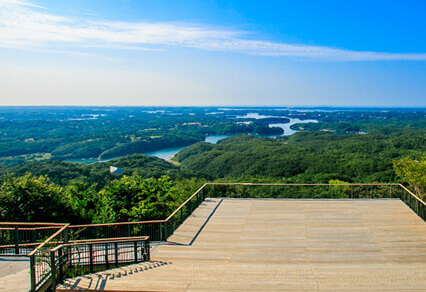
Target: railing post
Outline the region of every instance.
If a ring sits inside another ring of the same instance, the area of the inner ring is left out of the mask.
[[[108,252],[108,243],[105,243],[105,263],[107,271],[109,269],[109,265]]]
[[[115,265],[117,269],[118,267],[118,244],[116,241],[114,244],[115,260]]]
[[[419,202],[416,198],[416,210],[417,212],[415,213],[419,214]]]
[[[89,244],[89,256],[90,272],[92,273],[94,272],[93,261],[93,244]]]
[[[55,292],[56,290],[56,270],[55,257],[55,253],[56,252],[52,251],[50,253],[50,261],[51,275],[52,291]]]
[[[138,261],[138,254],[137,241],[134,241],[134,262],[137,263]]]
[[[203,202],[205,199],[205,195],[204,188],[208,186],[206,184],[201,191],[202,192],[202,196]]]
[[[392,198],[392,185],[390,185],[389,188],[389,198]]]
[[[131,225],[129,224],[127,224],[128,237],[131,237]]]
[[[409,207],[412,208],[411,206],[411,202],[412,198],[411,194],[408,194],[409,200]]]
[[[34,292],[35,292],[36,286],[36,273],[35,260],[35,256],[33,253],[30,257],[30,272],[31,290],[29,291]]]
[[[59,248],[58,251],[58,261],[59,267],[58,265],[59,271],[59,282],[62,283],[63,281],[64,276],[63,273],[63,252],[62,248]]]
[[[149,262],[150,258],[150,241],[148,238],[145,242],[145,246],[147,255],[147,259]]]
[[[68,244],[69,235],[69,231],[68,226],[64,231],[64,244]]]
[[[351,184],[351,199],[353,199],[353,186]]]
[[[15,226],[15,254],[18,255],[19,255],[19,230],[18,226]]]
[[[164,222],[164,226],[165,236],[164,241],[167,241],[168,237],[168,222],[166,221]],[[171,220],[173,220],[172,218]]]
[[[34,227],[32,230],[32,243],[36,243],[37,241],[37,231]]]

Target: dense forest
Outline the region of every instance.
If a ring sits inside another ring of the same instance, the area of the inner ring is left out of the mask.
[[[396,180],[395,173],[392,167],[394,160],[407,156],[419,159],[422,153],[426,152],[426,135],[424,131],[411,129],[397,135],[358,135],[354,134],[346,135],[338,135],[327,132],[300,132],[287,137],[277,139],[261,138],[245,135],[235,136],[219,141],[217,145],[206,143],[198,143],[180,151],[175,158],[185,170],[196,171],[210,175],[215,178],[239,178],[262,177],[282,179],[289,182],[306,183],[326,183],[331,179],[337,179],[349,182],[392,182]]]
[[[255,117],[252,109],[188,108],[54,108],[30,108],[22,112],[14,108],[2,108],[0,123],[0,176],[0,221],[31,221],[85,223],[133,221],[164,218],[205,182],[258,182],[313,183],[347,182],[351,183],[400,182],[405,184],[419,195],[424,196],[426,188],[426,122],[425,111],[301,111],[265,108],[257,109]],[[139,154],[153,149],[191,144],[169,161]],[[319,121],[315,123],[295,123],[291,127],[300,132],[282,137],[282,128],[269,128],[270,124],[288,124],[291,119]],[[83,164],[61,161],[69,157],[93,157],[105,158],[122,157],[105,162]],[[207,134],[236,134],[215,144],[202,142]],[[123,174],[111,174],[110,165],[123,169]]]

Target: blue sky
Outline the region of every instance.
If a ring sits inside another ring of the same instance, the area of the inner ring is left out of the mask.
[[[96,0],[44,0],[1,0],[0,8],[0,105],[154,105],[303,106],[426,106],[426,1],[232,1]]]

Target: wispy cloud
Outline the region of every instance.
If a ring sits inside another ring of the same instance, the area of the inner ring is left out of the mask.
[[[14,48],[57,48],[66,45],[68,51],[70,45],[80,48],[96,47],[101,48],[127,50],[162,50],[174,47],[185,47],[205,50],[224,51],[264,56],[285,56],[310,59],[350,61],[405,60],[426,60],[426,54],[402,53],[390,53],[346,50],[322,46],[314,46],[295,44],[288,44],[259,40],[247,39],[247,32],[178,22],[168,23],[143,22],[135,23],[71,18],[53,14],[39,6],[27,1],[9,0],[1,0],[0,5],[0,46]]]

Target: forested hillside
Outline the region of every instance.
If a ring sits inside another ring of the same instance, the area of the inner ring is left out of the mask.
[[[426,189],[426,123],[425,112],[379,111],[302,112],[286,110],[260,109],[254,114],[251,109],[229,109],[221,111],[217,108],[184,108],[147,111],[140,108],[103,108],[98,115],[94,108],[66,108],[60,115],[49,109],[39,109],[25,114],[6,109],[0,124],[0,221],[33,221],[83,223],[131,221],[165,218],[201,185],[207,181],[229,182],[329,183],[333,182],[378,183],[402,182],[421,197]],[[136,153],[169,146],[181,146],[196,143],[180,151],[169,161]],[[83,164],[60,161],[68,157],[86,157],[94,155],[104,158],[125,156],[105,162]],[[276,136],[282,133],[283,128],[270,127],[270,123],[289,124],[300,132],[287,136]],[[207,134],[235,134],[214,144],[202,142]],[[123,174],[110,174],[110,165],[124,170]],[[319,123],[300,123],[314,118]],[[275,137],[261,137],[260,133]]]
[[[333,178],[349,182],[392,182],[396,180],[393,168],[393,161],[406,156],[419,158],[426,149],[426,136],[425,131],[412,129],[399,134],[389,135],[378,134],[374,135],[338,135],[327,132],[302,132],[294,134],[288,138],[271,139],[242,135],[231,137],[221,141],[215,145],[204,143],[198,143],[179,152],[176,157],[183,169],[209,174],[215,178],[272,178],[301,183],[326,183]]]

